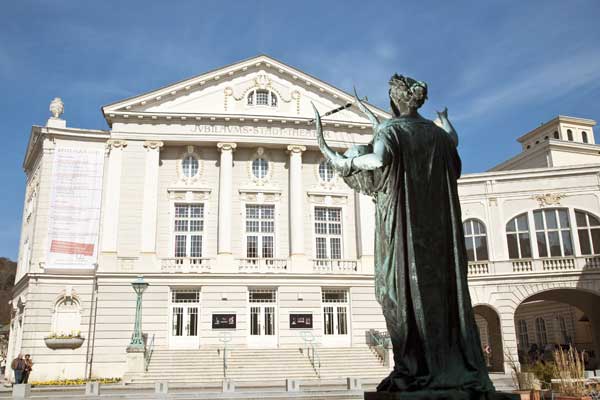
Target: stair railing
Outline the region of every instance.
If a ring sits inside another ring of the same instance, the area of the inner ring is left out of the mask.
[[[153,334],[149,344],[145,347],[144,356],[145,366],[145,370],[147,373],[149,366],[150,362],[154,349],[155,334]]]
[[[318,378],[320,379],[320,372],[321,364],[320,357],[318,353],[317,348],[315,344],[315,338],[311,331],[301,331],[300,334],[301,338],[304,340],[306,352],[308,358],[310,363]]]
[[[232,340],[230,332],[221,332],[219,339],[223,344],[223,375],[226,380],[227,376],[227,371],[228,367],[227,358],[227,343],[231,341]]]
[[[372,329],[367,331],[368,343],[369,347],[373,350],[382,361],[384,366],[390,366],[390,354],[391,342],[389,336],[387,332],[382,332]]]

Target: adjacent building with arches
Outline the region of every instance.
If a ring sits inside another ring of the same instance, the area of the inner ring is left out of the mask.
[[[373,290],[374,208],[370,197],[353,193],[325,162],[316,146],[311,101],[323,113],[355,101],[352,96],[318,79],[267,56],[259,56],[102,107],[108,130],[96,130],[68,127],[56,99],[46,126],[33,126],[23,165],[27,181],[8,358],[20,352],[32,354],[36,364],[30,380],[84,377],[141,377],[128,371],[126,348],[133,333],[136,299],[130,284],[141,274],[150,285],[143,296],[142,332],[159,353],[181,348],[189,352],[220,348],[226,331],[231,348],[284,349],[303,347],[308,331],[321,348],[334,348],[342,358],[348,348],[367,348],[369,330],[385,331],[385,323]],[[595,144],[592,120],[560,116],[519,138],[523,152],[487,172],[463,175],[459,183],[472,299],[482,340],[492,371],[505,370],[505,354],[526,357],[531,347],[570,343],[587,350],[595,363],[600,351],[600,146]],[[332,146],[343,152],[349,145],[371,141],[370,122],[353,107],[324,118],[325,135]],[[389,118],[389,113],[370,106],[380,118]]]

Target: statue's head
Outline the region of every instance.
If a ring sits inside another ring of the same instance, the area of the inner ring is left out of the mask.
[[[395,115],[400,115],[410,110],[415,111],[422,106],[427,98],[427,84],[422,81],[418,81],[409,77],[405,77],[394,73],[389,82],[390,86],[389,93],[392,110]]]

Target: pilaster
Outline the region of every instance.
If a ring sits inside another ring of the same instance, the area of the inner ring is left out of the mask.
[[[159,162],[160,150],[163,146],[163,142],[159,141],[146,141],[143,145],[146,150],[145,165],[144,187],[142,203],[142,230],[141,253],[155,253],[156,249],[156,234],[158,195]]]
[[[217,264],[227,268],[233,264],[233,258],[231,244],[232,199],[233,191],[232,183],[233,165],[233,152],[237,146],[236,143],[218,143],[217,146],[220,152],[219,193],[218,222],[218,235]]]
[[[374,258],[375,226],[375,205],[371,197],[360,193],[355,193],[356,227],[358,258],[363,273],[374,273]]]
[[[121,178],[123,150],[127,146],[127,142],[123,140],[111,140],[107,140],[107,149],[109,153],[107,176],[105,189],[106,193],[102,212],[103,216],[102,228],[101,249],[102,252],[117,252],[117,237],[119,210],[119,206]]]
[[[306,259],[304,241],[304,222],[303,217],[304,203],[302,175],[302,153],[306,150],[306,146],[290,145],[287,148],[290,157],[289,162],[289,206],[290,238],[290,255],[293,271],[299,270],[295,266],[306,265]]]

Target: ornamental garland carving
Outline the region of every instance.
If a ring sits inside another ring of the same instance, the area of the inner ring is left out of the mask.
[[[273,84],[271,78],[267,75],[265,71],[261,70],[255,77],[250,85],[245,88],[239,95],[236,95],[233,87],[229,86],[224,89],[224,110],[227,111],[228,107],[228,100],[230,96],[233,99],[238,102],[245,100],[249,92],[256,89],[264,89],[272,91],[277,95],[279,100],[285,103],[290,103],[295,100],[297,114],[300,114],[300,102],[301,94],[297,89],[291,90],[288,97],[284,96]]]
[[[533,197],[538,203],[540,208],[559,205],[561,204],[561,199],[566,197],[566,195],[561,193],[547,193],[545,194],[534,195]]]

